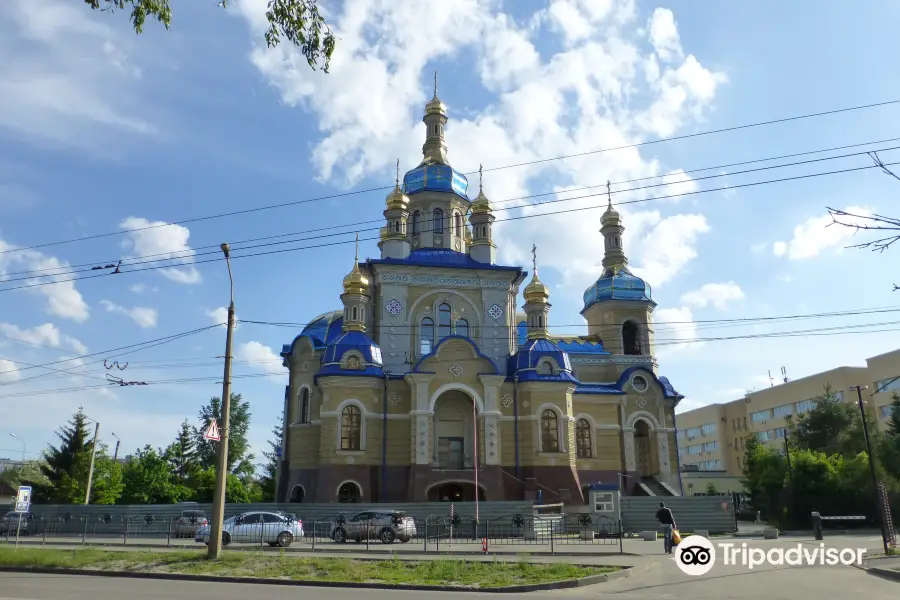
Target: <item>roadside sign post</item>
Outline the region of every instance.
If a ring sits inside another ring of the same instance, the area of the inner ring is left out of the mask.
[[[18,513],[18,519],[16,535],[15,549],[17,549],[20,535],[23,514],[30,512],[30,507],[32,495],[32,486],[19,486],[17,492],[15,507],[15,512]]]
[[[212,420],[204,436],[207,440],[219,442],[221,438],[218,426],[215,420]]]

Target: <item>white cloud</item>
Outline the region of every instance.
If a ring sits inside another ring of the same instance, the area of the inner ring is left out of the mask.
[[[285,371],[282,365],[283,359],[269,347],[257,341],[251,341],[239,345],[235,356],[238,361],[246,361],[250,367],[262,372],[270,374],[284,374]]]
[[[0,383],[9,383],[20,380],[21,376],[15,363],[5,359],[0,359]]]
[[[681,58],[683,54],[680,39],[673,12],[669,9],[663,8],[656,8],[649,20],[648,25],[649,38],[659,57],[664,61],[673,61]]]
[[[43,295],[47,303],[46,309],[50,314],[78,322],[85,322],[90,316],[89,307],[75,287],[75,282],[67,279],[72,279],[69,263],[33,250],[20,250],[0,239],[0,280],[12,278],[19,279],[26,273],[37,277],[11,282],[13,286],[43,284],[22,289],[30,293]]]
[[[211,319],[214,324],[220,324],[223,328],[227,326],[228,316],[228,311],[226,307],[219,307],[209,310],[205,310],[204,314]],[[235,322],[234,329],[236,330],[240,324],[237,321],[237,317],[235,314]]]
[[[108,23],[125,22],[124,17],[110,17],[106,12],[92,11],[83,3],[74,3],[69,0],[4,0],[0,5],[0,63],[5,67],[0,83],[0,127],[29,139],[104,151],[104,136],[113,133],[144,135],[155,133],[154,127],[145,120],[137,85],[140,79],[140,70],[134,66],[127,53],[134,40],[116,32]]]
[[[767,242],[759,242],[751,246],[751,250],[754,254],[758,254],[764,252],[769,248],[770,244]]]
[[[119,224],[121,228],[128,231],[128,239],[123,244],[129,251],[134,253],[132,257],[149,257],[154,262],[161,261],[166,265],[183,265],[176,268],[161,268],[159,273],[176,283],[193,284],[200,283],[202,279],[200,273],[193,264],[195,252],[188,244],[190,233],[189,229],[180,225],[168,224],[162,221],[152,221],[137,217],[128,217]],[[143,264],[141,268],[145,268],[148,264]]]
[[[728,304],[745,298],[745,295],[741,288],[734,282],[726,283],[709,283],[705,284],[698,289],[685,293],[681,298],[681,303],[698,308],[704,308],[708,306],[713,306],[719,310],[727,310]]]
[[[423,134],[420,113],[430,91],[426,64],[472,50],[483,85],[497,94],[494,102],[461,118],[452,105],[447,137],[451,162],[462,172],[476,171],[482,159],[488,168],[632,144],[652,135],[668,135],[705,113],[725,75],[706,70],[693,55],[665,67],[656,64],[656,75],[645,82],[645,67],[655,55],[635,21],[635,3],[609,0],[554,0],[546,12],[524,18],[521,25],[496,11],[498,3],[488,0],[445,2],[363,0],[347,2],[332,21],[343,43],[328,76],[313,73],[289,44],[270,50],[258,45],[250,59],[290,105],[298,105],[314,115],[323,136],[311,154],[320,178],[351,185],[368,175],[385,173],[398,155],[406,166],[417,163]],[[568,293],[578,293],[600,270],[597,254],[600,209],[605,205],[600,188],[595,196],[546,206],[497,211],[496,235],[502,261],[524,259],[523,247],[538,244],[542,264],[562,272]],[[515,206],[506,200],[530,194],[654,176],[665,185],[651,193],[623,192],[616,195],[616,202],[697,190],[699,185],[680,170],[669,169],[634,148],[485,173],[485,191],[501,210]],[[643,211],[622,206],[630,263],[655,286],[674,278],[696,257],[696,240],[710,228],[703,214],[665,215],[656,210]],[[564,49],[543,58],[531,42],[545,22],[563,37]],[[265,0],[248,0],[237,5],[256,33],[265,27]],[[586,210],[517,221],[510,227],[501,221],[513,216],[574,209]],[[673,20],[669,29],[657,27],[656,41],[668,40],[669,48],[678,35]],[[557,240],[559,230],[567,233],[565,249]],[[455,88],[452,79],[442,89]],[[590,191],[564,195],[585,196]]]
[[[775,256],[786,257],[790,260],[802,260],[815,257],[827,250],[846,244],[855,233],[855,229],[834,223],[832,218],[828,214],[809,218],[795,227],[790,241],[776,241],[773,245],[773,252]],[[855,214],[863,217],[873,215],[868,209],[859,207],[848,207],[845,212]],[[843,221],[851,225],[869,223],[863,218],[846,217]]]
[[[129,317],[139,326],[143,328],[151,328],[156,327],[158,318],[158,313],[155,309],[147,307],[138,307],[128,308],[118,305],[107,300],[102,300],[101,303],[108,312],[119,314]]]
[[[702,345],[702,342],[694,342],[698,337],[697,327],[692,311],[686,307],[656,309],[653,316],[654,330],[656,352],[659,357]]]
[[[0,331],[3,335],[26,344],[38,346],[49,346],[55,348],[67,347],[79,354],[88,354],[88,349],[84,344],[75,338],[61,333],[59,329],[51,323],[45,323],[30,329],[23,329],[13,324],[0,323]]]

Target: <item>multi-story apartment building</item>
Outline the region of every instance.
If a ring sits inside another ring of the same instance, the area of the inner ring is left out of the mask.
[[[686,482],[694,473],[716,472],[722,477],[739,478],[743,471],[744,439],[753,434],[762,442],[784,449],[785,417],[800,415],[812,409],[827,387],[839,398],[853,402],[858,400],[853,386],[867,386],[862,392],[864,401],[873,408],[880,428],[885,427],[890,414],[890,405],[894,393],[900,393],[900,349],[866,359],[865,367],[840,367],[798,379],[775,384],[771,387],[751,392],[744,397],[728,402],[709,405],[677,415],[679,463]]]

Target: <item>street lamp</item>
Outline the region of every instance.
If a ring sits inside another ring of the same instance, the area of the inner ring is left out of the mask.
[[[873,489],[875,495],[877,515],[881,529],[883,544],[886,556],[889,552],[888,543],[888,538],[882,513],[882,504],[879,492],[877,479],[871,447],[866,414],[861,391],[867,388],[867,386],[852,386],[848,389],[856,391],[858,399],[858,406],[860,411],[862,422],[865,443]]]
[[[220,245],[223,252],[228,270],[230,283],[230,302],[227,315],[226,343],[223,385],[221,404],[221,417],[220,438],[216,468],[216,483],[214,492],[208,549],[208,557],[214,559],[220,558],[222,551],[222,534],[227,484],[228,451],[230,418],[230,386],[232,351],[232,341],[235,322],[234,283],[230,262],[230,247],[226,242]]]
[[[26,458],[26,442],[21,438],[12,433],[9,433],[10,436],[15,439],[21,443],[23,447],[22,454],[22,468],[24,469]]]
[[[112,437],[113,437],[117,440],[116,443],[114,453],[113,462],[116,464],[119,451],[121,441],[119,437],[114,433],[111,433]]]

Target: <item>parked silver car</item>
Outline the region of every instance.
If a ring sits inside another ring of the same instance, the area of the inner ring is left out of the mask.
[[[275,512],[249,512],[226,519],[223,524],[222,543],[226,545],[233,543],[253,543],[258,544],[265,543],[271,546],[288,547],[296,539],[301,539],[304,535],[302,521],[291,515]],[[200,527],[195,535],[195,542],[209,544],[210,529],[208,524]]]
[[[202,510],[184,510],[175,522],[175,535],[177,538],[188,537],[194,537],[199,529],[205,525],[208,526],[209,522],[205,514]]]
[[[336,542],[341,543],[351,540],[358,542],[368,539],[373,540],[379,540],[387,545],[397,540],[406,543],[417,534],[415,520],[401,511],[365,511],[348,518],[341,516],[334,520],[330,537]]]

